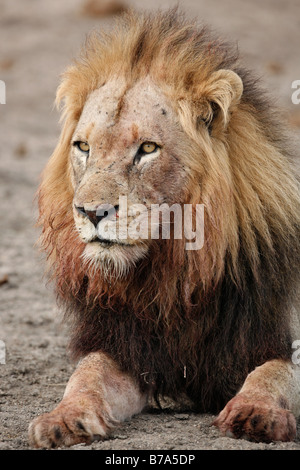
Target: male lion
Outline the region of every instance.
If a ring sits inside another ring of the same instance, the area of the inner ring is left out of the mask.
[[[39,192],[41,243],[48,255],[49,268],[57,293],[72,327],[70,350],[79,363],[68,384],[62,401],[54,410],[35,419],[29,428],[30,442],[37,447],[68,446],[105,437],[116,424],[141,411],[150,397],[189,398],[198,411],[220,413],[214,423],[224,434],[259,441],[292,440],[296,433],[296,418],[300,412],[300,376],[298,366],[292,362],[293,340],[300,338],[296,305],[300,249],[299,237],[300,217],[299,188],[290,163],[292,156],[279,124],[280,116],[271,111],[268,102],[249,73],[238,65],[236,53],[226,44],[213,38],[206,28],[199,29],[175,10],[154,15],[129,13],[121,19],[112,34],[92,34],[79,59],[65,73],[57,95],[57,103],[64,101],[64,125],[58,145],[44,172]],[[204,206],[204,243],[201,249],[186,249],[186,237],[131,237],[126,229],[138,217],[130,208],[137,203],[150,210],[152,205],[190,207]],[[120,195],[128,201],[127,223],[120,231]]]

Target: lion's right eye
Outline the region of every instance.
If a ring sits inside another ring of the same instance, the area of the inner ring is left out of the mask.
[[[89,144],[86,142],[81,141],[77,141],[72,144],[79,149],[82,152],[86,154],[88,154],[90,149]]]
[[[145,142],[141,145],[140,150],[140,151],[146,154],[149,154],[154,152],[158,147],[158,145],[156,143],[152,142]]]

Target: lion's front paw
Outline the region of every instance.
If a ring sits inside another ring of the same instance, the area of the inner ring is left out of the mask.
[[[84,443],[89,444],[94,441],[105,437],[113,422],[108,423],[108,421],[103,419],[103,416],[93,410],[93,408],[85,404],[79,405],[75,402],[66,404],[62,402],[51,412],[42,415],[33,420],[29,427],[29,440],[31,445],[35,447],[49,448],[53,448],[61,446],[71,446],[80,443]]]
[[[237,438],[245,438],[257,442],[286,441],[290,441],[294,439],[296,435],[296,421],[294,416],[289,410],[281,408],[272,401],[259,399],[255,400],[246,395],[240,394],[230,400],[213,423],[213,425],[217,426],[224,435]]]

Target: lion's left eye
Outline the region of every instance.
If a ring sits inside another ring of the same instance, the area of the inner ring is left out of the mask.
[[[146,141],[141,144],[134,158],[133,164],[134,163],[135,164],[139,163],[142,158],[143,157],[152,154],[162,147],[159,146],[159,145],[154,142]]]
[[[140,150],[140,152],[148,154],[153,153],[158,147],[158,145],[156,143],[152,142],[145,142],[141,145]]]
[[[89,153],[90,148],[88,143],[86,142],[80,141],[76,141],[75,143],[74,141],[74,146],[76,146],[80,151],[85,153]]]

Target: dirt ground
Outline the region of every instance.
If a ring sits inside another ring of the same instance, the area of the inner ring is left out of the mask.
[[[74,367],[66,356],[67,335],[50,288],[46,286],[43,277],[43,264],[34,245],[38,235],[34,225],[36,210],[33,200],[41,171],[52,152],[59,134],[58,114],[52,106],[60,74],[76,53],[90,30],[95,27],[109,27],[113,17],[100,18],[83,14],[81,7],[85,0],[0,0],[0,79],[6,83],[6,104],[0,104],[0,287],[0,339],[6,346],[6,364],[0,364],[0,449],[20,450],[28,449],[27,430],[29,422],[37,415],[52,409],[61,398],[66,383]],[[248,66],[256,69],[283,110],[281,119],[287,119],[296,141],[300,132],[300,107],[291,102],[292,82],[300,79],[300,0],[186,0],[180,4],[190,17],[198,16],[200,22],[208,23],[226,37],[238,42],[241,54]],[[256,444],[246,441],[221,437],[216,429],[210,426],[213,416],[174,411],[165,413],[152,410],[143,413],[117,429],[109,440],[87,446],[77,445],[74,449],[155,449],[159,450],[224,449],[273,449],[300,450],[300,428],[296,441],[289,443]],[[168,7],[176,1],[147,0],[128,0],[127,4],[142,8]]]

